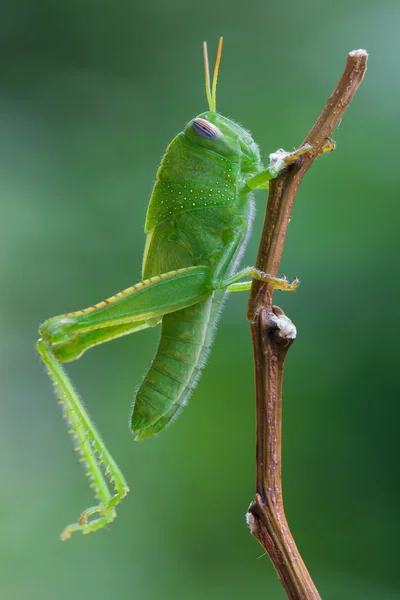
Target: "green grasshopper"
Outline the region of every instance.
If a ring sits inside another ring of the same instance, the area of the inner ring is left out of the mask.
[[[37,348],[52,380],[66,419],[95,492],[99,504],[82,512],[78,521],[66,527],[61,537],[66,540],[75,531],[89,533],[98,530],[115,519],[115,507],[128,493],[127,483],[100,436],[61,365],[79,358],[91,347],[161,323],[161,338],[155,358],[136,395],[130,425],[137,441],[156,434],[179,415],[199,377],[213,340],[213,334],[226,293],[249,290],[253,278],[273,285],[276,290],[294,290],[299,282],[275,278],[252,267],[237,271],[237,266],[246,245],[254,212],[251,191],[268,188],[268,182],[305,152],[312,151],[308,145],[290,153],[281,150],[271,156],[271,164],[266,168],[262,165],[259,149],[249,132],[233,121],[216,113],[216,89],[222,46],[220,38],[212,85],[210,81],[207,46],[203,45],[206,91],[209,109],[190,121],[169,145],[158,170],[147,213],[145,225],[146,241],[142,271],[142,281],[91,307],[49,319],[41,327]]]

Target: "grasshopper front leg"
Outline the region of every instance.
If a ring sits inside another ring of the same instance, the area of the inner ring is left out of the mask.
[[[285,277],[281,278],[274,277],[254,267],[246,267],[235,274],[223,280],[219,284],[215,284],[228,292],[248,291],[251,288],[252,280],[243,282],[242,279],[249,277],[261,281],[272,284],[274,289],[284,291],[293,291],[299,286],[299,281],[296,277],[291,284]]]
[[[76,449],[81,455],[80,461],[86,465],[86,474],[89,478],[99,504],[82,512],[78,521],[66,527],[60,538],[68,539],[74,531],[80,531],[85,534],[96,531],[114,520],[116,515],[115,506],[128,494],[128,486],[120,470],[97,431],[90,417],[60,363],[77,359],[88,349],[96,345],[159,323],[163,315],[198,302],[208,297],[212,292],[208,284],[210,280],[210,270],[206,267],[190,267],[155,277],[140,283],[92,307],[50,319],[42,325],[37,348],[51,378],[69,424],[69,432],[75,437]],[[105,478],[108,477],[113,489],[112,494]]]
[[[310,144],[306,144],[292,152],[288,152],[282,149],[278,150],[270,155],[270,163],[267,168],[262,171],[248,180],[245,185],[245,191],[250,191],[258,189],[267,189],[269,186],[269,181],[276,178],[280,173],[304,154],[313,153],[313,149]],[[329,137],[323,147],[317,155],[318,156],[334,150],[336,146],[334,141]]]

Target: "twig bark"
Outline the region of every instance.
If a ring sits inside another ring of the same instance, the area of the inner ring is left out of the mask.
[[[273,286],[253,280],[247,315],[251,323],[255,371],[256,409],[256,496],[248,511],[247,517],[251,532],[268,553],[289,599],[319,600],[320,596],[307,570],[288,527],[283,507],[281,475],[282,389],[285,356],[296,335],[296,329],[280,308],[272,306]],[[281,175],[270,183],[268,200],[262,235],[256,264],[257,268],[272,275],[277,276],[293,203],[301,180],[338,124],[362,80],[366,70],[367,56],[366,50],[357,50],[349,53],[343,74],[315,124],[302,144],[310,144],[314,152],[303,155]]]

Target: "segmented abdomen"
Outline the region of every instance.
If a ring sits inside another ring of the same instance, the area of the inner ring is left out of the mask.
[[[160,343],[154,360],[144,380],[137,393],[132,418],[132,430],[136,434],[135,439],[140,440],[155,434],[162,430],[169,422],[175,418],[186,403],[197,381],[198,377],[207,357],[212,341],[213,330],[218,314],[223,294],[219,292],[207,300],[163,317]]]

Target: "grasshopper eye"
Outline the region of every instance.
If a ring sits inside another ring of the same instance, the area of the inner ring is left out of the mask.
[[[193,122],[194,130],[200,135],[207,138],[216,138],[221,136],[221,131],[214,125],[205,119],[201,118],[196,118]]]

